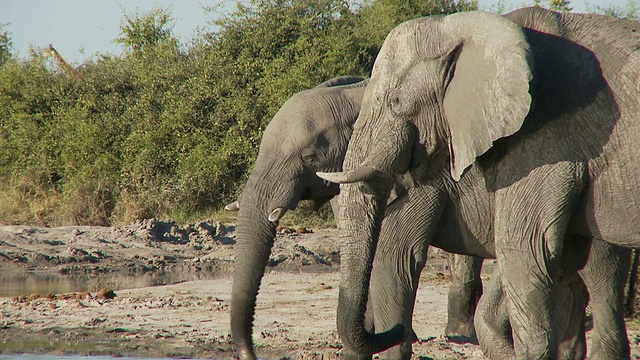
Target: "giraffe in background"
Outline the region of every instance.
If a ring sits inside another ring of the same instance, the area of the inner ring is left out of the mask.
[[[44,54],[45,57],[52,57],[56,63],[59,69],[66,74],[72,76],[76,76],[77,74],[75,68],[69,64],[50,43],[49,46],[45,49]]]

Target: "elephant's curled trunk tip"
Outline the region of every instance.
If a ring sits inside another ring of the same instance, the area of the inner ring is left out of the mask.
[[[345,334],[348,342],[350,342],[349,348],[357,354],[370,355],[381,352],[398,345],[406,341],[405,330],[403,324],[397,324],[394,328],[382,333],[370,334],[365,331],[365,336],[366,340],[359,340],[353,339],[353,334]],[[344,339],[346,337],[340,336]]]

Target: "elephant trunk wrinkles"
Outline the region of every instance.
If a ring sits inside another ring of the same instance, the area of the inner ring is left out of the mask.
[[[232,336],[241,359],[256,359],[252,344],[252,334],[256,300],[260,284],[273,246],[275,234],[275,225],[267,220],[266,215],[254,207],[242,205],[238,214],[237,229],[237,238],[235,248],[235,265],[233,279],[231,306],[231,328]]]
[[[369,134],[371,126],[357,126],[354,131],[344,163],[345,171],[370,167],[376,170],[368,180],[355,183],[343,183],[341,186],[339,223],[341,228],[341,284],[339,294],[337,327],[340,337],[346,347],[357,354],[368,355],[384,351],[405,341],[404,327],[400,324],[385,333],[372,334],[367,331],[364,321],[371,274],[378,239],[387,200],[394,182],[393,175],[403,174],[408,170],[416,134],[415,128],[408,121],[387,121],[384,126],[385,132],[381,134]],[[365,117],[362,121],[366,125],[369,119]],[[376,139],[375,143],[370,143],[368,139]]]
[[[384,213],[384,206],[390,190],[390,186],[384,185],[377,189],[361,184],[345,184],[342,189],[340,201],[341,205],[339,223],[344,224],[340,236],[343,243],[341,258],[341,283],[339,294],[337,327],[341,339],[346,347],[357,354],[369,355],[383,351],[404,341],[404,329],[401,324],[387,332],[379,334],[372,334],[367,331],[364,320],[369,288],[371,271],[377,243],[377,238]],[[371,193],[363,193],[359,187],[366,187]]]

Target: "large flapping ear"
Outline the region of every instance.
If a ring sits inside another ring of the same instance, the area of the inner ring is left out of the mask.
[[[523,27],[534,29],[542,32],[551,34],[562,37],[566,37],[568,31],[567,26],[561,14],[541,7],[528,7],[515,10],[503,16],[513,21]]]
[[[345,75],[347,76],[342,76],[330,79],[316,86],[316,88],[329,87],[339,86],[343,85],[347,85],[357,83],[362,81],[366,79],[364,78],[359,76]]]
[[[452,178],[459,180],[466,168],[490,148],[495,140],[511,135],[519,130],[530,110],[531,100],[529,88],[533,75],[533,61],[528,43],[521,27],[510,20],[498,15],[482,12],[466,12],[443,17],[439,23],[441,27],[437,33],[452,37],[453,46],[448,50],[453,62],[449,74],[450,80],[446,87],[443,103],[444,116],[449,126],[451,135],[449,141]]]

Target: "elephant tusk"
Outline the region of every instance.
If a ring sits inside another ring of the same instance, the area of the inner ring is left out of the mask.
[[[277,208],[271,212],[268,217],[268,220],[275,223],[277,222],[283,217],[287,210],[283,208]]]
[[[234,202],[229,204],[224,207],[225,210],[230,211],[239,211],[239,202],[237,201]]]
[[[377,175],[379,175],[379,171],[374,168],[370,166],[364,166],[356,169],[340,172],[317,172],[316,175],[323,179],[330,181],[330,182],[342,184],[343,183],[352,183],[369,180]]]

